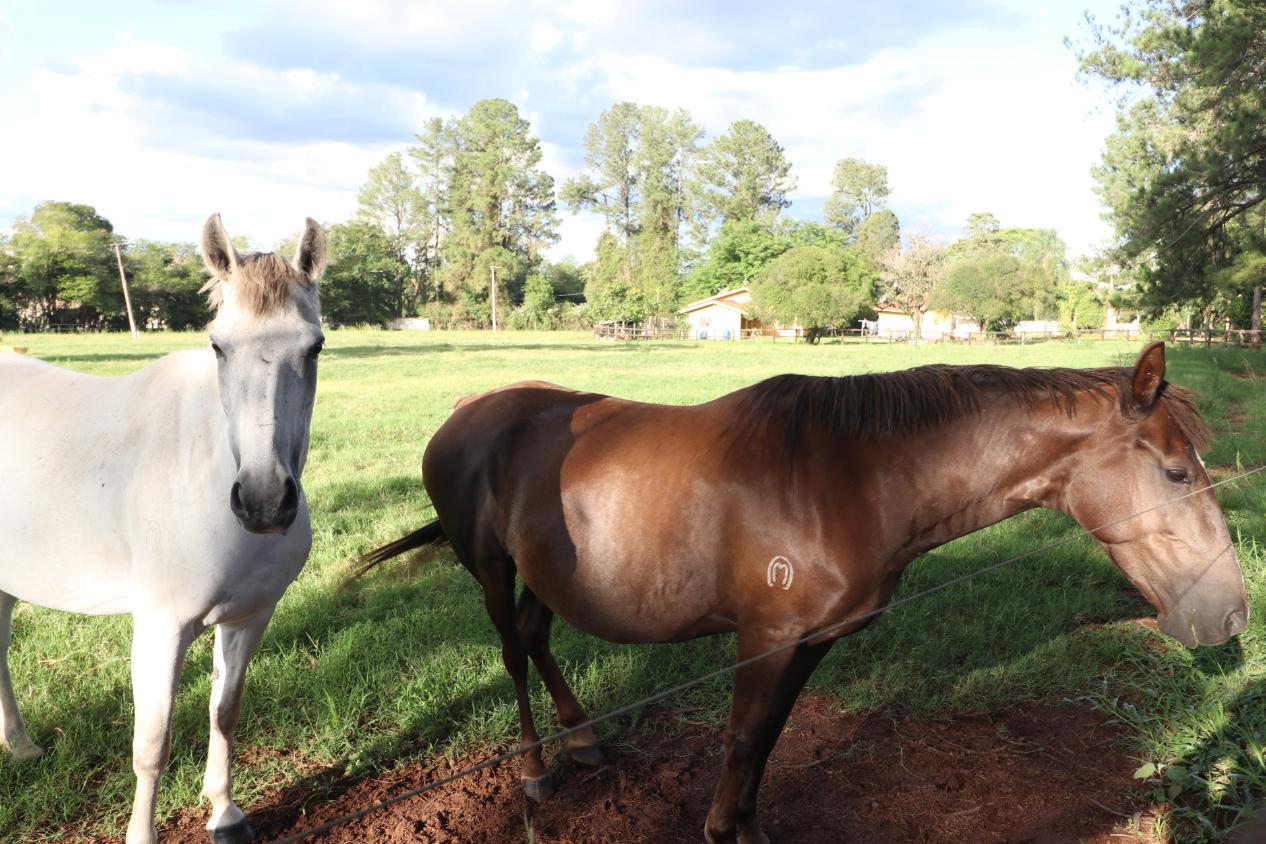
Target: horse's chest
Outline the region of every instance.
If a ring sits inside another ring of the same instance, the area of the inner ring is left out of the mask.
[[[184,537],[177,536],[160,546],[167,553],[141,553],[134,560],[133,578],[134,610],[154,609],[192,619],[200,619],[207,625],[249,616],[275,604],[304,566],[311,544],[310,530],[305,516],[286,534],[259,536],[248,534],[235,525],[226,526],[223,531],[211,531],[200,548],[191,547]]]

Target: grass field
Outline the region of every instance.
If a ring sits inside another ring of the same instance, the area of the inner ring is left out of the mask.
[[[512,689],[475,583],[450,557],[442,557],[403,578],[388,570],[341,590],[350,557],[414,528],[431,515],[418,472],[423,449],[458,397],[529,377],[665,404],[700,402],[776,373],[849,374],[937,361],[1080,366],[1130,364],[1138,345],[1058,343],[1003,347],[673,343],[601,344],[584,334],[397,333],[331,330],[322,361],[311,452],[304,482],[313,511],[316,543],[307,568],[285,596],[249,675],[235,771],[236,797],[243,806],[313,771],[339,765],[354,775],[437,754],[477,751],[518,738]],[[1150,611],[1094,544],[1086,538],[899,609],[838,645],[810,682],[850,709],[885,708],[939,716],[990,710],[1032,698],[1090,700],[1130,726],[1135,756],[1156,768],[1146,786],[1170,803],[1159,833],[1183,840],[1219,840],[1238,814],[1266,795],[1266,474],[1220,492],[1245,571],[1255,614],[1247,632],[1226,646],[1189,653],[1129,620]],[[42,761],[20,765],[0,755],[0,839],[51,840],[122,832],[131,798],[131,705],[128,674],[130,619],[74,616],[19,604],[10,659],[18,696],[35,740],[49,751]],[[558,623],[555,652],[592,715],[731,662],[734,640],[724,636],[673,646],[614,646],[580,634]],[[1219,435],[1206,460],[1217,468],[1266,463],[1266,353],[1230,350],[1170,350],[1170,380],[1193,387]],[[947,545],[910,566],[900,592],[907,595],[1078,530],[1058,513],[1033,512]],[[204,635],[189,653],[174,716],[172,762],[162,783],[160,816],[197,805],[207,740],[210,638]],[[125,374],[166,351],[205,344],[202,335],[23,336],[31,354],[87,373]],[[672,706],[702,706],[705,719],[723,721],[729,688],[722,679],[688,692]],[[538,682],[535,692],[541,725],[553,710]]]

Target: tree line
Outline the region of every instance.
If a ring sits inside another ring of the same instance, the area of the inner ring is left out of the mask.
[[[379,324],[397,316],[428,316],[436,327],[489,325],[495,299],[501,324],[519,328],[583,327],[605,319],[632,321],[673,315],[683,304],[732,288],[750,286],[757,316],[817,330],[831,326],[852,327],[887,303],[917,315],[933,308],[968,315],[985,327],[1003,328],[1021,319],[1061,317],[1087,327],[1101,318],[1107,294],[1071,278],[1063,243],[1052,229],[1004,228],[990,213],[972,215],[964,238],[946,247],[914,232],[903,240],[899,221],[887,204],[890,193],[886,166],[847,157],[836,164],[822,222],[797,221],[783,215],[798,181],[783,148],[767,129],[751,119],[738,120],[712,139],[687,111],[621,101],[603,111],[584,133],[585,171],[559,185],[543,168],[541,144],[514,104],[489,98],[457,118],[428,120],[410,147],[387,156],[368,172],[353,218],[329,226],[331,262],[323,282],[323,312],[332,324]],[[39,206],[0,240],[0,326],[36,329],[64,323],[97,328],[122,328],[126,323],[111,244],[116,237],[110,222],[88,206],[52,201]],[[123,252],[140,324],[178,329],[199,326],[210,317],[198,293],[202,276],[193,245],[136,241]],[[558,239],[560,205],[571,213],[594,214],[604,223],[591,262],[547,261],[541,253]]]

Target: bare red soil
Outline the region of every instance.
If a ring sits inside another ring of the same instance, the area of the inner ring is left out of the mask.
[[[939,721],[842,714],[828,696],[810,692],[799,702],[768,766],[761,794],[762,823],[774,844],[790,842],[1092,842],[1096,844],[1147,842],[1151,815],[1132,773],[1137,764],[1122,748],[1120,731],[1104,714],[1080,705],[1022,705],[1003,713]],[[536,842],[699,842],[719,765],[720,732],[689,720],[689,712],[669,710],[652,715],[620,743],[608,743],[611,765],[589,770],[563,758],[553,763],[557,794],[539,806],[529,806],[521,794],[516,763],[477,773],[309,839],[329,842],[524,842],[530,825]],[[264,842],[299,832],[421,786],[480,760],[468,759],[405,768],[354,783],[317,775],[250,808],[250,817]],[[204,816],[190,815],[160,832],[164,841],[205,841]]]

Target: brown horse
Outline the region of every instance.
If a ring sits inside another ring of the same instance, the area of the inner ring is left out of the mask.
[[[1187,392],[1165,383],[1163,344],[1146,347],[1134,367],[1090,370],[941,365],[841,378],[781,375],[698,406],[655,406],[529,381],[463,401],[426,448],[422,475],[439,519],[366,557],[367,567],[417,547],[446,540],[481,585],[516,689],[524,745],[537,741],[525,680],[529,655],[555,700],[562,725],[575,726],[586,719],[549,650],[548,636],[553,613],[591,634],[619,643],[671,642],[736,630],[741,660],[824,630],[824,636],[738,669],[726,733],[724,764],[704,830],[706,841],[767,842],[756,820],[757,792],[766,760],[803,685],[834,640],[866,625],[841,622],[885,606],[910,560],[946,542],[1037,506],[1061,510],[1092,531],[1116,564],[1159,611],[1161,630],[1190,646],[1224,641],[1246,627],[1248,608],[1236,553],[1199,456],[1208,434]],[[528,795],[540,800],[553,790],[538,747],[524,754],[522,775]],[[571,735],[572,756],[592,764],[603,761],[592,728]],[[1169,507],[1118,520],[1192,492],[1198,493]],[[515,612],[516,571],[525,584]]]

